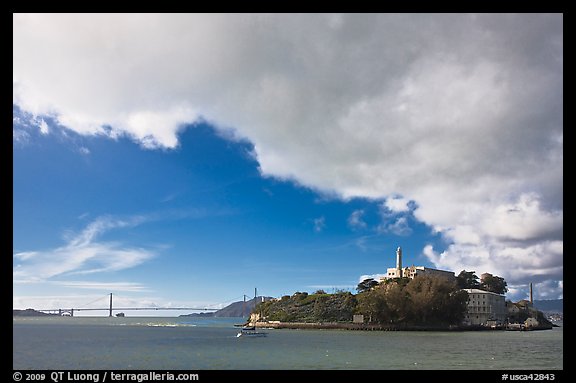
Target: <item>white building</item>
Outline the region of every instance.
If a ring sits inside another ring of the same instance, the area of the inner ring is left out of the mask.
[[[380,282],[390,279],[404,277],[412,279],[418,275],[433,275],[445,277],[449,279],[455,278],[454,272],[435,269],[422,266],[418,266],[402,267],[402,251],[400,247],[398,247],[396,253],[396,268],[388,268],[385,276],[380,278]]]
[[[468,306],[464,321],[464,324],[469,325],[486,325],[493,322],[500,323],[504,323],[507,312],[505,301],[505,297],[502,295],[478,289],[464,289],[469,295]]]
[[[396,267],[394,268],[389,268],[388,267],[386,276],[381,278],[381,282],[384,279],[399,278],[403,276],[402,259],[402,251],[401,247],[398,247],[396,251]]]

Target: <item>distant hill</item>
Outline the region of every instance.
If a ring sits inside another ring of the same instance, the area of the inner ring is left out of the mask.
[[[219,310],[212,313],[195,313],[180,315],[182,317],[248,317],[251,311],[253,311],[255,307],[255,302],[268,301],[275,298],[271,297],[264,297],[260,296],[255,299],[252,299],[246,302],[240,301],[235,302]]]
[[[539,310],[543,312],[562,312],[563,314],[563,299],[555,299],[551,300],[534,300],[533,306]]]
[[[13,309],[13,316],[49,316],[58,315],[56,314],[51,314],[38,311],[34,310],[35,309],[27,308],[29,309],[21,310],[17,309]]]

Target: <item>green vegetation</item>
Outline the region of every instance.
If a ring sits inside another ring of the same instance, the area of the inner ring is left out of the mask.
[[[464,289],[479,289],[480,285],[479,278],[475,275],[475,271],[471,271],[467,272],[466,270],[462,270],[456,278],[457,284],[459,288]]]
[[[369,278],[364,280],[358,284],[356,289],[359,293],[363,292],[368,291],[377,286],[380,283],[371,278]]]
[[[504,294],[508,291],[507,284],[503,278],[486,273],[484,278],[481,283],[481,289],[499,294]]]
[[[483,278],[480,282],[479,279],[475,274],[475,271],[470,271],[462,270],[456,278],[457,284],[459,288],[464,289],[473,289],[471,288],[479,289],[504,295],[508,290],[506,281],[501,277],[491,275],[493,274],[487,273],[483,274]]]
[[[291,296],[284,296],[280,300],[264,302],[258,305],[256,311],[269,321],[294,322],[351,322],[354,314],[363,314],[367,323],[394,325],[447,325],[458,324],[464,318],[468,296],[466,292],[459,289],[455,281],[450,281],[440,277],[423,275],[413,279],[403,278],[394,279],[380,284],[372,280],[365,281],[359,285],[358,294],[341,291],[334,294],[297,292]]]
[[[464,317],[467,306],[468,294],[464,291],[459,289],[455,281],[450,281],[442,277],[423,275],[413,279],[401,278],[385,282],[369,290],[358,294],[357,299],[358,303],[355,313],[364,315],[368,322],[373,323],[400,325],[455,325],[460,323]]]
[[[320,293],[312,294],[308,294],[305,292],[297,292],[291,296],[283,296],[280,300],[263,302],[257,306],[256,311],[260,313],[270,321],[295,322],[350,322],[357,304],[355,296],[348,292],[338,292],[334,294],[327,294],[321,291]]]

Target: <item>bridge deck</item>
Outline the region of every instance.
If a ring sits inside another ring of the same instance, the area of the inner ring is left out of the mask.
[[[110,308],[84,308],[62,309],[37,309],[36,311],[51,313],[67,313],[79,311],[113,311],[115,312],[120,311],[141,311],[174,310],[199,311],[216,311],[220,309],[200,308],[176,307],[121,307],[119,308],[114,308],[110,310]]]

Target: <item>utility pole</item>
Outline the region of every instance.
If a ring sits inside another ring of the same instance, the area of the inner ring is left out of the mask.
[[[110,293],[110,297],[109,312],[109,317],[112,317],[112,293]]]

